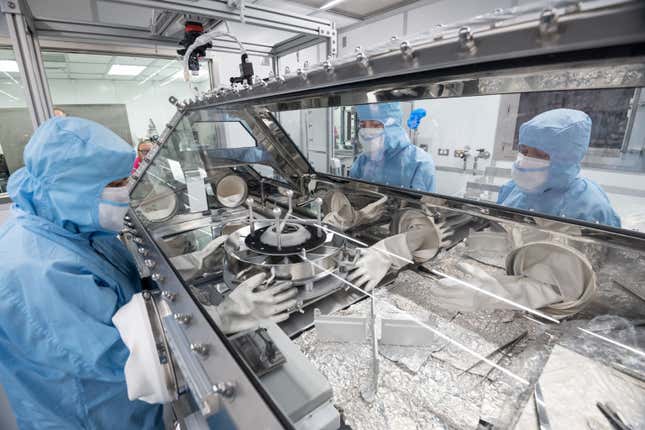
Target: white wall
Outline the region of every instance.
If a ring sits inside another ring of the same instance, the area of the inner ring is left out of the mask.
[[[494,95],[490,96],[470,97],[445,99],[423,100],[414,102],[414,108],[424,108],[427,113],[427,117],[421,120],[417,137],[417,144],[426,143],[437,167],[445,167],[462,169],[464,165],[463,160],[454,156],[454,151],[470,148],[471,158],[467,160],[467,170],[463,174],[438,170],[437,192],[450,195],[464,195],[468,181],[473,179],[472,173],[473,159],[477,149],[482,148],[492,154],[495,138],[501,96]],[[477,170],[482,170],[489,166],[491,162],[492,157],[487,160],[478,160]],[[449,156],[438,156],[439,148],[449,150]]]
[[[312,66],[326,60],[327,53],[325,44],[320,44],[318,45],[309,47],[281,57],[280,58],[278,63],[279,67],[279,73],[284,76],[286,67],[290,68],[290,74],[295,74],[298,68],[306,68],[305,65]]]
[[[181,100],[196,94],[188,88],[188,84],[179,79],[161,88],[158,82],[140,85],[136,82],[102,80],[104,81],[78,80],[49,80],[49,83],[53,101],[55,105],[79,104],[125,104],[127,111],[133,142],[138,142],[138,140],[147,136],[149,118],[154,121],[160,134],[165,125],[172,117],[176,111],[175,107],[169,103],[168,98],[174,96]],[[207,89],[207,83],[203,82],[198,84],[200,88]]]
[[[165,125],[172,117],[176,111],[175,107],[168,102],[169,96],[174,96],[181,100],[196,94],[188,88],[188,84],[179,79],[161,88],[158,82],[150,82],[140,85],[135,81],[50,79],[49,84],[54,105],[85,104],[122,104],[126,105],[133,143],[147,136],[149,118],[153,119],[160,134]],[[13,108],[25,106],[23,99],[15,101],[3,95],[0,99],[0,108]],[[196,85],[203,90],[207,89],[208,82],[204,80]]]
[[[239,66],[241,59],[239,54],[229,53],[209,53],[209,58],[213,59],[217,74],[216,79],[218,86],[230,87],[230,77],[236,77],[240,75]],[[254,70],[254,74],[262,78],[268,77],[272,69],[271,59],[259,56],[254,56],[250,55],[249,58],[253,64]],[[264,62],[268,64],[262,64]]]

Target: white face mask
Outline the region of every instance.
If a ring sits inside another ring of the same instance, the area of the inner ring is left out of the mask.
[[[517,160],[512,167],[512,177],[521,191],[528,193],[538,193],[544,191],[544,186],[548,180],[549,170],[551,164],[549,160],[539,159],[518,154]]]
[[[367,154],[372,160],[378,159],[382,154],[384,150],[384,136],[385,132],[383,128],[360,128],[358,133],[359,141],[363,148],[363,152]]]
[[[114,232],[118,232],[122,230],[124,226],[124,219],[129,207],[129,194],[127,185],[122,187],[106,187],[101,194],[98,209],[100,226],[106,230]]]

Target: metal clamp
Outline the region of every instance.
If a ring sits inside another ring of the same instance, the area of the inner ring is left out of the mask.
[[[366,54],[360,45],[359,47],[356,47],[356,61],[364,67],[366,68],[369,67],[369,60]]]
[[[553,8],[546,8],[541,12],[539,20],[539,31],[542,41],[554,41],[557,37],[559,33],[559,21],[557,11]]]
[[[474,37],[472,32],[469,27],[461,27],[458,32],[458,35],[460,47],[464,52],[470,55],[475,54],[477,50]]]
[[[165,383],[168,389],[173,395],[174,400],[178,398],[178,386],[177,379],[167,339],[162,325],[159,311],[153,295],[148,291],[144,291],[142,294],[146,308],[152,332],[157,348],[157,352],[160,364],[163,371]]]
[[[169,344],[173,352],[173,356],[201,412],[205,416],[209,416],[219,411],[220,407],[220,393],[209,379],[208,375],[205,370],[196,354],[198,354],[205,358],[204,354],[208,354],[208,345],[197,343],[191,343],[180,325],[175,319],[173,315],[168,315],[163,318]]]

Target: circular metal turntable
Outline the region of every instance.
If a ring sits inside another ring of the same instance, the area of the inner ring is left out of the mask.
[[[278,280],[290,280],[296,285],[310,284],[325,277],[338,268],[345,240],[331,231],[319,228],[311,222],[289,219],[279,233],[277,224],[269,220],[254,221],[252,226],[245,226],[230,234],[225,244],[227,270],[236,274],[255,270],[270,271]]]
[[[284,225],[283,231],[278,234],[275,225],[266,226],[252,232],[246,236],[245,243],[248,248],[260,254],[280,256],[285,256],[297,254],[301,254],[303,249],[308,252],[314,250],[324,244],[327,239],[327,234],[312,225],[289,222]]]

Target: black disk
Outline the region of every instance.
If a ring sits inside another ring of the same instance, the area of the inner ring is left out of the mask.
[[[250,234],[245,239],[245,243],[248,248],[261,254],[278,255],[287,255],[300,254],[303,249],[309,251],[317,248],[326,242],[326,235],[324,231],[320,231],[320,236],[318,236],[318,228],[314,226],[306,224],[302,224],[303,227],[310,232],[311,237],[301,245],[288,247],[283,246],[281,250],[278,250],[276,246],[262,243],[260,239],[265,231],[270,228],[273,228],[273,225],[261,228]],[[288,234],[289,224],[285,224],[284,232]]]

